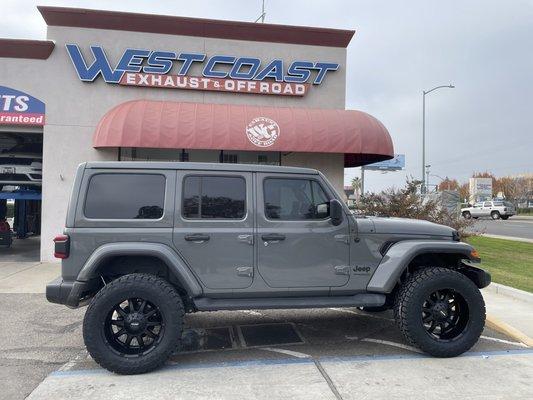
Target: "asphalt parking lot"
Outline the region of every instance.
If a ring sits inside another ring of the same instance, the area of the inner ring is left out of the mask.
[[[111,399],[138,396],[143,399],[198,398],[218,399],[235,398],[339,399],[366,398],[439,398],[446,393],[446,398],[533,398],[533,351],[494,331],[486,329],[477,345],[466,355],[452,359],[438,359],[425,356],[405,343],[395,326],[390,313],[368,314],[355,309],[274,310],[195,313],[187,316],[182,351],[174,355],[163,369],[147,374],[136,376],[118,376],[103,370],[86,355],[81,336],[81,324],[84,310],[71,310],[47,303],[42,294],[2,293],[0,297],[0,323],[3,328],[0,332],[0,384],[3,388],[0,398],[9,399],[64,399]]]

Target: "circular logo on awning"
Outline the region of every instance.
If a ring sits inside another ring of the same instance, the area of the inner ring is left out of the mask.
[[[257,117],[252,120],[246,127],[246,132],[247,136],[251,143],[259,147],[268,147],[273,145],[275,141],[279,138],[280,134],[280,130],[278,124],[274,120],[264,117]]]

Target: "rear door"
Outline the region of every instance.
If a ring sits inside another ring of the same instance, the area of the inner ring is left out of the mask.
[[[335,196],[321,182],[318,175],[261,174],[257,174],[257,233],[258,271],[269,286],[279,288],[328,287],[345,285],[349,278],[349,224],[347,218],[338,226],[333,226],[329,214],[328,202]]]
[[[472,209],[471,210],[471,215],[474,216],[478,217],[482,215],[482,211],[483,203],[475,203]]]
[[[492,209],[492,203],[493,202],[488,201],[484,202],[482,210],[482,216],[490,216]]]
[[[254,222],[253,205],[252,174],[244,172],[215,172],[177,171],[176,216],[173,235],[174,245],[203,284],[209,289],[241,289],[250,286],[253,280],[253,256],[254,252],[253,231]]]

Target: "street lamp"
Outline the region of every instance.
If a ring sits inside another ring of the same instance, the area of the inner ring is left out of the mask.
[[[430,93],[438,89],[443,88],[455,88],[455,86],[451,85],[443,85],[435,87],[427,91],[423,90],[423,112],[422,147],[422,177],[421,194],[425,193],[426,189],[425,166],[425,128],[425,96]]]
[[[424,184],[426,191],[429,186],[429,180],[431,164],[430,166],[429,164],[425,166],[426,170],[425,169],[426,177]]]

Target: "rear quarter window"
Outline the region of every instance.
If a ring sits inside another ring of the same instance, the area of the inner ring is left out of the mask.
[[[84,208],[85,217],[91,219],[158,219],[163,216],[166,180],[165,176],[157,174],[102,173],[93,175],[89,182]]]

